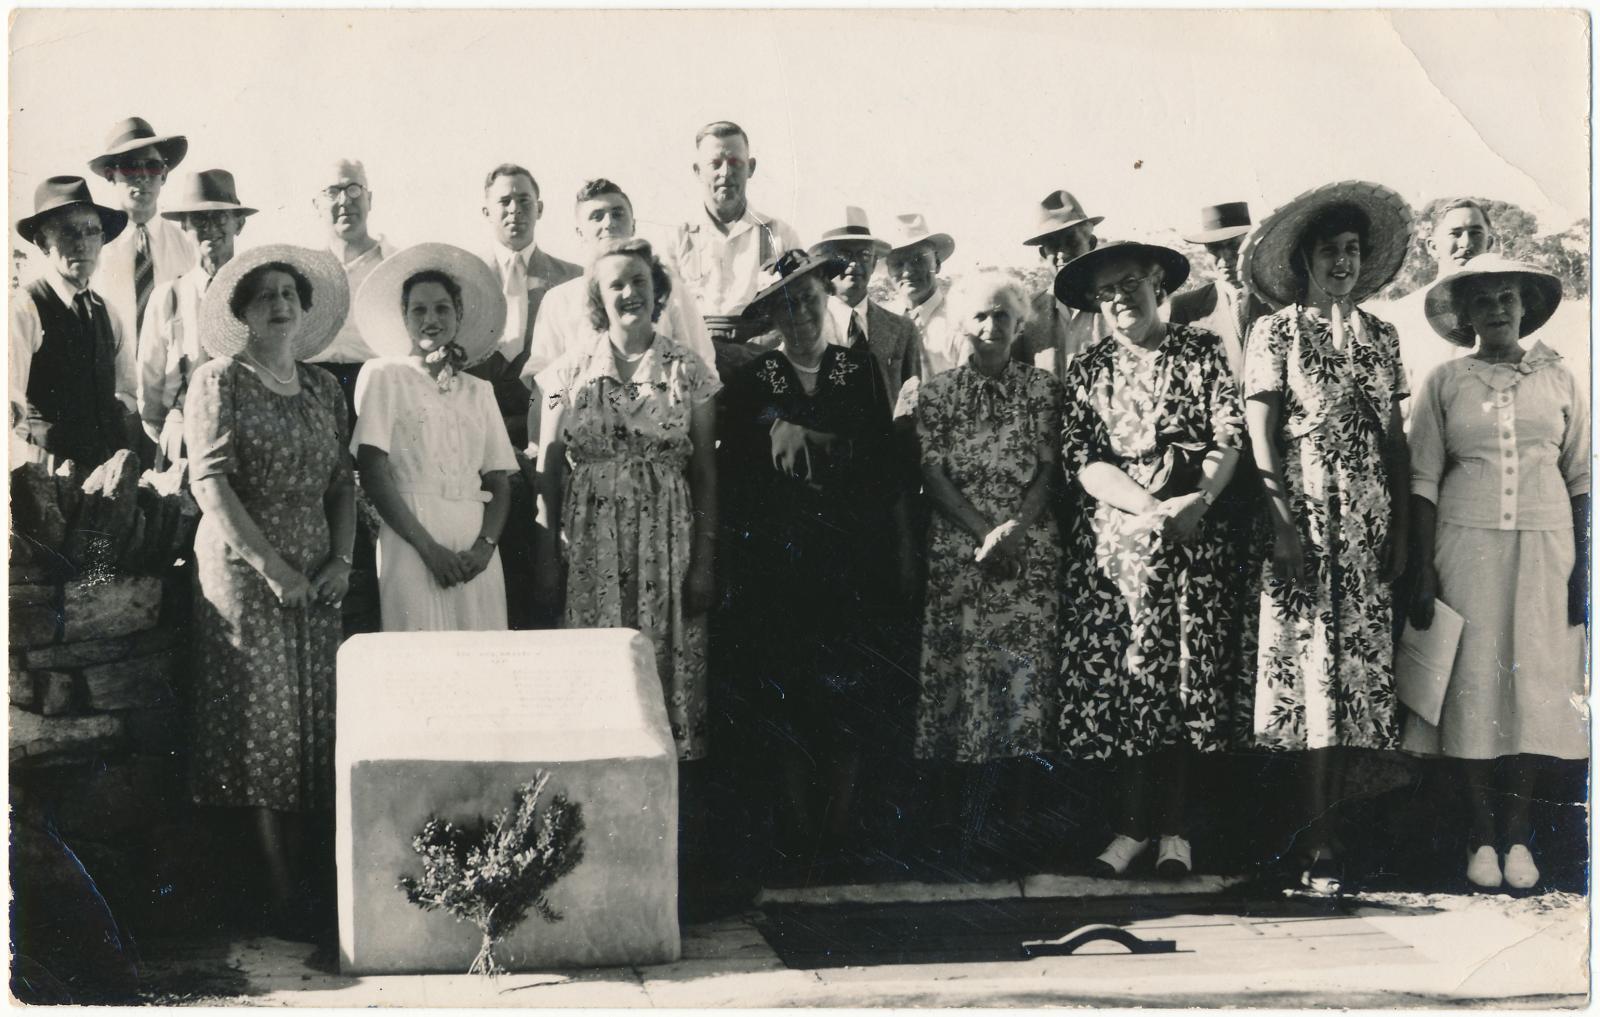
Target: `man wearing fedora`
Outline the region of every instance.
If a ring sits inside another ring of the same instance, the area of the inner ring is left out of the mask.
[[[1099,313],[1069,307],[1056,298],[1051,285],[1034,298],[1014,356],[1063,379],[1070,358],[1110,332]],[[1023,245],[1037,248],[1039,257],[1054,278],[1068,263],[1094,249],[1099,244],[1093,230],[1105,217],[1088,215],[1072,193],[1062,188],[1047,195],[1033,207],[1033,221]]]
[[[801,246],[794,230],[782,221],[751,208],[746,188],[757,167],[746,132],[731,121],[716,121],[703,126],[695,136],[696,159],[692,167],[702,189],[702,209],[693,219],[678,226],[673,257],[698,307],[717,350],[720,371],[724,376],[747,358],[729,349],[767,331],[760,323],[740,313],[757,292],[761,269],[785,252]]]
[[[137,347],[138,375],[137,403],[145,434],[156,443],[157,467],[180,458],[183,440],[183,400],[191,373],[208,358],[199,338],[200,303],[215,273],[233,257],[235,243],[247,217],[257,211],[238,202],[233,174],[223,169],[209,169],[187,175],[179,185],[178,195],[160,215],[176,223],[192,238],[200,258],[193,269],[176,279],[158,286],[150,299]]]
[[[921,378],[930,378],[959,365],[966,357],[964,344],[949,322],[942,289],[939,285],[938,274],[955,250],[955,240],[949,233],[931,231],[922,213],[905,213],[897,215],[884,257],[887,274],[900,299],[896,311],[911,320],[918,327],[922,349],[921,361],[917,375]]]
[[[1240,250],[1251,227],[1248,203],[1240,201],[1208,206],[1202,209],[1200,229],[1183,237],[1187,242],[1204,247],[1216,273],[1214,281],[1173,297],[1171,301],[1169,320],[1177,324],[1191,324],[1213,332],[1220,337],[1227,360],[1236,380],[1242,380],[1244,342],[1254,321],[1273,312],[1272,306],[1244,287],[1240,270]]]
[[[122,346],[118,351],[118,390],[130,403],[135,397],[137,382],[136,345],[154,288],[177,278],[194,267],[197,254],[191,239],[174,223],[157,216],[160,195],[170,172],[184,159],[189,144],[183,135],[161,135],[144,119],[131,116],[111,126],[102,153],[88,161],[91,172],[112,184],[118,206],[128,216],[130,227],[103,248],[96,287],[116,321]]]
[[[95,204],[84,178],[58,175],[42,182],[35,192],[35,213],[16,222],[17,234],[37,247],[46,260],[37,279],[19,289],[11,302],[9,384],[13,435],[39,453],[75,461],[85,473],[100,465],[117,450],[130,447],[137,427],[131,398],[119,397],[117,370],[120,328],[104,300],[89,286],[106,242],[115,239],[128,225],[127,213]]]
[[[889,251],[890,243],[872,235],[865,212],[856,206],[845,206],[844,224],[825,231],[808,253],[837,259],[845,268],[830,282],[834,293],[829,302],[829,319],[824,332],[827,341],[838,345],[867,347],[883,371],[890,394],[898,393],[907,379],[918,375],[921,365],[921,339],[914,321],[886,309],[868,297],[868,285],[879,260]]]
[[[339,158],[334,161],[313,198],[313,205],[323,218],[327,231],[327,249],[339,260],[345,271],[350,294],[357,294],[368,275],[385,259],[402,248],[382,235],[372,235],[369,227],[372,193],[363,163],[357,159]],[[352,416],[354,412],[354,386],[361,366],[374,355],[361,336],[352,314],[347,317],[331,343],[309,359],[328,371],[339,381]]]

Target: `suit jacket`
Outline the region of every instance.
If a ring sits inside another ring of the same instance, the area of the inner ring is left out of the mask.
[[[552,256],[537,246],[528,260],[526,271],[528,286],[523,332],[514,357],[506,356],[506,342],[484,361],[470,369],[469,373],[490,382],[514,447],[521,448],[527,441],[527,414],[529,410],[530,391],[519,379],[519,374],[528,357],[533,327],[545,294],[554,287],[582,275],[582,267]],[[486,249],[481,255],[503,287],[504,281],[501,266],[492,249]]]
[[[891,399],[899,392],[905,380],[919,374],[922,353],[920,334],[914,322],[879,305],[868,298],[867,303],[867,324],[868,346],[883,371]]]
[[[1215,333],[1221,338],[1224,351],[1236,379],[1243,377],[1243,349],[1250,327],[1256,319],[1274,313],[1272,306],[1253,293],[1246,293],[1245,319],[1241,324],[1220,299],[1215,282],[1207,284],[1174,296],[1170,304],[1169,321],[1175,324],[1191,324]]]

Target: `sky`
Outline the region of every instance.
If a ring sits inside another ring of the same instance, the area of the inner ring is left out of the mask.
[[[585,178],[606,175],[628,190],[646,232],[662,235],[698,208],[692,134],[706,120],[734,119],[748,130],[757,164],[751,204],[794,224],[805,242],[842,221],[845,204],[864,206],[881,232],[894,213],[918,211],[958,240],[952,271],[980,264],[1032,265],[1031,210],[1046,193],[1065,186],[1104,222],[1102,236],[1132,238],[1195,225],[1202,204],[1247,199],[1258,217],[1308,187],[1349,177],[1385,182],[1416,205],[1441,195],[1477,193],[1522,204],[1552,233],[1588,213],[1588,27],[1581,12],[1071,11],[592,11],[410,12],[15,11],[10,29],[10,221],[30,211],[35,184],[51,174],[83,173],[114,121],[136,114],[191,141],[183,171],[219,167],[235,172],[242,200],[259,208],[240,244],[321,241],[311,201],[335,156],[364,159],[374,195],[372,228],[402,243],[438,240],[479,248],[488,234],[480,211],[483,174],[502,160],[531,167],[546,199],[537,241],[557,255],[578,257],[570,197]]]

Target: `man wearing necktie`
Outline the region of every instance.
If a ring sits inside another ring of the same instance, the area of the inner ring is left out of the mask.
[[[1192,324],[1216,333],[1221,340],[1225,355],[1237,381],[1242,381],[1243,347],[1251,326],[1256,319],[1273,312],[1270,305],[1244,287],[1239,266],[1240,250],[1252,225],[1247,202],[1229,202],[1202,208],[1200,230],[1183,237],[1187,242],[1203,246],[1215,272],[1213,281],[1173,297],[1170,306],[1170,321],[1177,324]]]
[[[176,224],[158,216],[159,200],[170,171],[185,159],[188,144],[184,135],[161,135],[144,119],[132,116],[111,126],[101,153],[89,161],[91,172],[111,183],[118,208],[128,216],[129,227],[102,249],[96,286],[117,326],[116,379],[118,397],[132,410],[136,404],[138,380],[136,349],[138,336],[155,289],[193,269],[198,256],[194,243]],[[153,450],[140,433],[139,438],[147,463]]]
[[[833,296],[828,305],[829,321],[825,326],[825,337],[830,343],[866,347],[874,356],[883,372],[890,394],[898,393],[906,380],[919,374],[922,352],[919,332],[914,322],[879,305],[868,296],[868,285],[880,259],[889,251],[890,243],[872,235],[864,210],[850,205],[845,208],[845,224],[825,231],[808,253],[836,258],[844,264],[843,272],[832,280]]]
[[[37,246],[46,259],[40,276],[16,293],[11,303],[9,380],[14,466],[25,460],[72,459],[86,474],[131,442],[129,407],[118,400],[115,367],[120,334],[105,302],[89,287],[106,241],[121,234],[129,222],[126,213],[94,204],[84,178],[60,175],[45,180],[35,192],[35,214],[16,222],[18,235]]]

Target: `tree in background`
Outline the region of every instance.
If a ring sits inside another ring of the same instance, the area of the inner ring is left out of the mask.
[[[1538,265],[1561,278],[1566,297],[1579,298],[1587,295],[1589,223],[1586,218],[1577,221],[1561,233],[1539,238],[1537,218],[1513,203],[1473,196],[1488,211],[1500,253],[1505,257]],[[1416,210],[1413,232],[1405,262],[1394,280],[1377,295],[1380,300],[1391,300],[1401,298],[1425,286],[1437,277],[1438,265],[1427,246],[1433,219],[1440,209],[1458,199],[1447,197],[1433,199]]]

